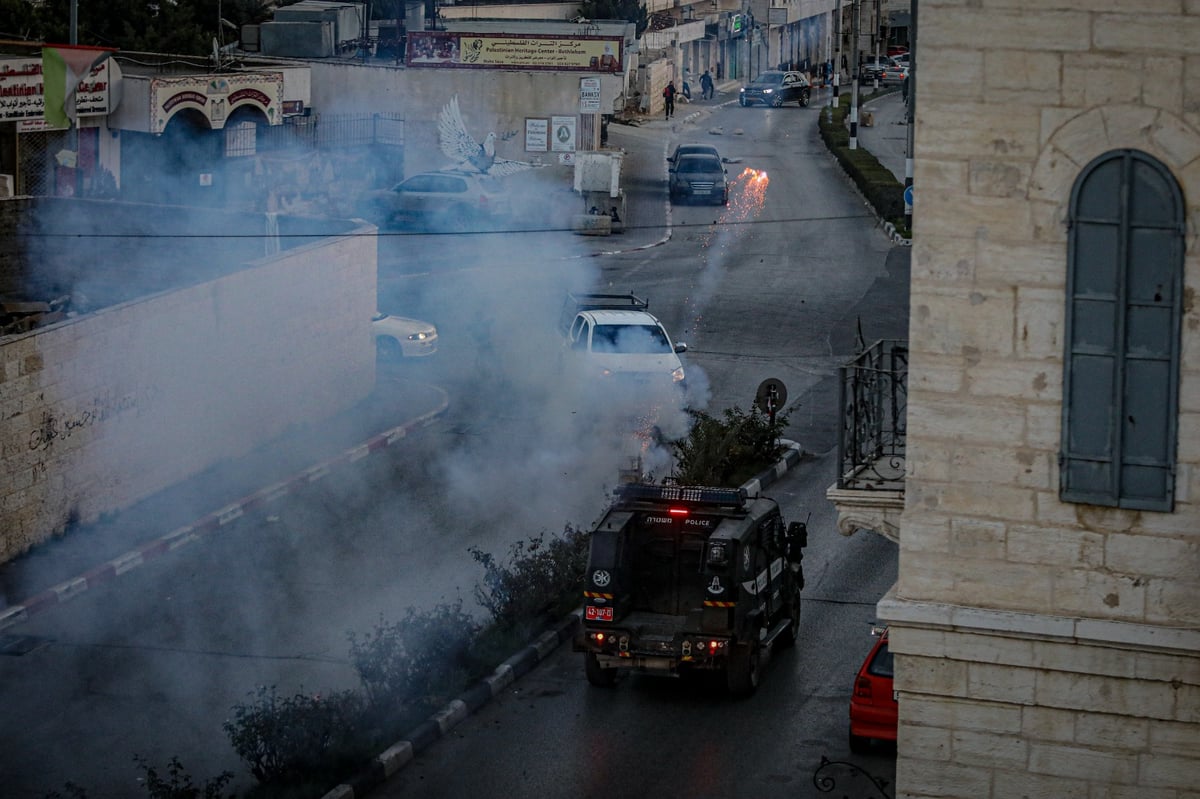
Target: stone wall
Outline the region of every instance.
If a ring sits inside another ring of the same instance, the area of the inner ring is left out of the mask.
[[[1180,797],[1200,780],[1200,436],[1200,312],[1192,301],[1200,281],[1200,63],[1192,43],[1200,33],[1200,3],[1161,0],[1129,6],[1107,0],[973,4],[932,0],[919,9],[914,176],[918,204],[914,209],[906,495],[898,585],[879,613],[892,621],[902,708],[898,796]],[[1095,155],[1128,146],[1162,160],[1184,191],[1188,217],[1175,512],[1142,512],[1059,502],[1058,495],[1069,195],[1074,181]]]
[[[376,302],[376,246],[373,236],[329,235],[250,262],[234,260],[199,281],[121,302],[24,334],[0,338],[0,534],[0,561],[9,559],[70,526],[118,510],[227,458],[237,457],[294,426],[319,421],[361,400],[374,385],[374,351],[368,324]],[[114,282],[132,273],[133,263],[99,263],[92,268]],[[216,236],[206,241],[210,261],[222,260]],[[157,264],[165,270],[178,266],[165,246]],[[309,230],[333,224],[323,220],[312,220]]]

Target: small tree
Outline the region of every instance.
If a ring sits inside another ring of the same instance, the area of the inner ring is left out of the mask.
[[[370,709],[378,716],[394,714],[409,707],[425,710],[432,708],[459,689],[474,666],[471,648],[479,627],[474,619],[463,611],[461,599],[449,604],[443,603],[424,613],[409,607],[403,620],[389,624],[380,619],[372,633],[362,638],[350,632],[351,659],[363,684]]]
[[[669,442],[676,459],[676,468],[672,475],[675,482],[682,484],[736,487],[773,463],[785,451],[779,439],[787,423],[787,413],[777,413],[773,420],[754,406],[748,414],[735,406],[724,411],[720,419],[698,410],[687,410],[694,423],[686,437]]]
[[[364,743],[360,730],[364,707],[361,697],[353,691],[334,692],[326,696],[301,692],[281,698],[274,687],[258,687],[252,701],[234,706],[234,720],[226,721],[223,726],[235,750],[259,782],[269,784],[302,784],[335,778],[350,765],[358,765]]]
[[[498,626],[525,632],[532,631],[580,601],[587,559],[588,537],[584,530],[567,525],[561,535],[548,538],[544,533],[514,543],[510,548],[508,563],[501,564],[492,555],[473,547],[469,549],[475,560],[483,565],[485,572],[482,585],[476,585],[475,594],[480,603],[492,616]]]

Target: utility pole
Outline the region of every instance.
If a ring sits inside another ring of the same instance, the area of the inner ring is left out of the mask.
[[[911,0],[909,50],[909,73],[907,79],[906,115],[907,125],[907,138],[905,168],[905,221],[911,237],[912,226],[913,204],[915,193],[913,186],[913,174],[915,131],[916,81],[917,57],[917,40],[918,0]]]
[[[842,53],[842,0],[837,0],[836,15],[834,22],[835,38],[835,47],[833,65],[833,88],[831,100],[831,108],[837,108],[839,101],[839,93]]]
[[[78,125],[78,116],[72,120],[68,120],[71,126],[69,136],[69,146],[74,154],[74,196],[79,197],[82,193],[83,182]],[[73,46],[78,45],[78,0],[71,0],[69,14],[69,44]],[[69,98],[64,97],[64,102],[68,102]]]
[[[882,27],[881,12],[881,0],[874,0],[874,25],[872,35],[874,42],[875,69],[873,70],[874,80],[873,85],[875,90],[878,90],[880,83],[880,32]]]
[[[854,0],[852,6],[852,51],[853,55],[851,67],[852,85],[852,94],[850,114],[849,150],[857,150],[858,105],[860,76],[859,71],[859,34],[861,9],[860,4],[862,0]]]

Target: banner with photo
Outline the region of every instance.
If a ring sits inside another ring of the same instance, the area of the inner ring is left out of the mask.
[[[411,67],[516,69],[533,70],[570,70],[613,73],[622,71],[623,39],[610,37],[573,37],[554,35],[481,34],[462,32],[430,31],[408,33],[406,64]]]

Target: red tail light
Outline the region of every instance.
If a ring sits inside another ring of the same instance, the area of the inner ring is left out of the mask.
[[[871,679],[864,677],[860,677],[856,680],[854,692],[855,696],[868,699],[872,698],[872,688]]]
[[[669,508],[669,514],[673,516],[685,516],[689,515],[689,510],[686,508],[676,508],[672,507],[674,508]]]

